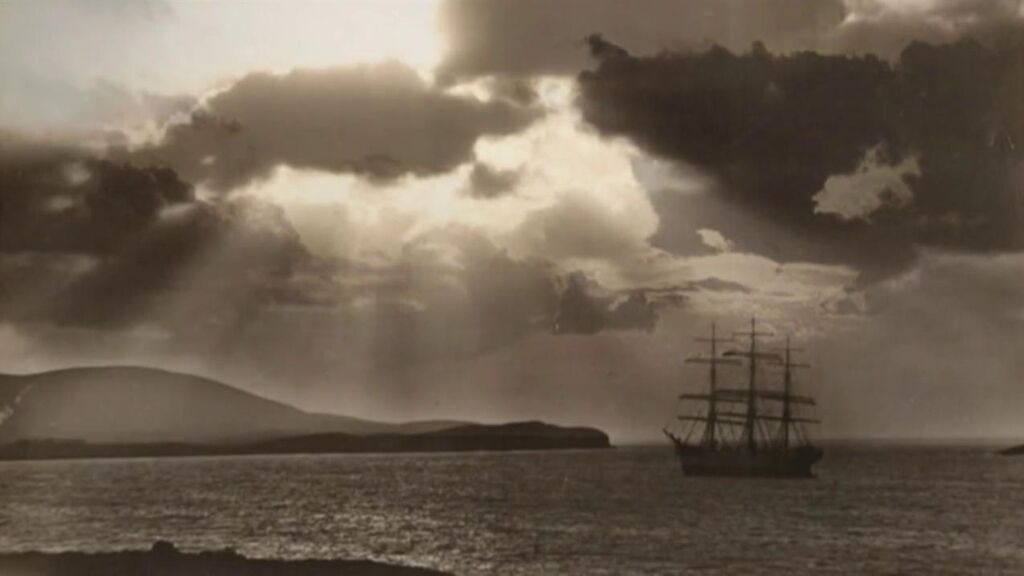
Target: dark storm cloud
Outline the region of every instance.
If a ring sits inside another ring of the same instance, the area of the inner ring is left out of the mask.
[[[638,330],[652,333],[658,321],[658,314],[653,303],[649,301],[646,295],[643,291],[638,290],[630,293],[626,300],[612,307],[608,312],[606,326],[613,330]]]
[[[199,333],[206,329],[223,330],[235,323],[254,320],[260,309],[280,301],[305,303],[307,299],[291,285],[311,258],[277,208],[250,202],[219,206],[197,203],[153,225],[131,239],[131,243],[78,278],[54,301],[46,313],[60,324],[120,328],[141,324],[161,327],[186,334]]]
[[[634,295],[642,295],[646,307],[654,311],[684,308],[691,296],[696,293],[710,293],[744,295],[753,294],[755,290],[740,283],[712,276],[677,284],[648,289],[641,292],[635,292]]]
[[[658,315],[653,305],[642,291],[632,292],[625,301],[616,304],[612,298],[597,296],[592,293],[601,289],[580,272],[567,276],[565,287],[561,295],[556,316],[552,325],[552,332],[556,334],[594,334],[606,330],[639,330],[649,332],[653,331],[658,321]]]
[[[5,139],[0,161],[2,171],[3,233],[0,260],[0,318],[19,325],[129,334],[143,329],[163,340],[162,349],[191,354],[233,355],[237,359],[295,348],[284,344],[292,339],[318,334],[309,352],[311,365],[342,361],[370,365],[369,372],[391,371],[418,364],[466,358],[550,330],[561,310],[572,303],[572,292],[563,298],[559,271],[544,259],[516,260],[474,231],[451,228],[417,236],[395,257],[368,261],[348,261],[311,254],[281,209],[247,197],[210,202],[195,199],[192,188],[169,169],[143,169],[96,159],[83,149]],[[594,330],[652,329],[657,316],[642,294],[617,302],[609,296],[598,297],[602,324]]]
[[[549,331],[558,315],[561,293],[559,273],[547,260],[515,260],[478,233],[462,229],[446,229],[417,236],[395,257],[369,261],[347,261],[311,254],[280,209],[248,197],[209,202],[195,199],[191,187],[169,169],[143,169],[96,159],[85,150],[7,138],[0,154],[4,230],[0,246],[0,318],[46,338],[79,340],[94,332],[110,345],[122,333],[124,347],[97,353],[104,358],[122,358],[126,350],[218,358],[225,362],[266,365],[265,358],[288,354],[272,363],[281,370],[293,365],[296,353],[310,370],[338,370],[364,378],[413,366],[464,359]],[[620,304],[603,295],[600,330],[653,329],[655,314],[642,295],[634,295]],[[299,352],[292,344],[305,341],[308,349]]]
[[[537,111],[502,101],[486,103],[470,98],[450,95],[427,84],[410,68],[396,62],[319,70],[297,70],[285,75],[250,74],[211,99],[185,123],[171,126],[160,143],[129,154],[135,163],[173,166],[186,180],[225,190],[265,176],[277,165],[359,174],[373,179],[390,180],[406,174],[425,175],[444,173],[473,158],[473,146],[480,136],[511,134],[523,128],[537,116]]]
[[[469,190],[470,195],[479,198],[493,198],[501,196],[512,190],[520,179],[521,173],[517,170],[504,170],[494,168],[484,163],[476,163],[470,175]]]
[[[742,284],[714,277],[710,277],[690,282],[686,287],[691,290],[705,290],[713,292],[726,292],[749,293],[751,292],[750,288]]]
[[[606,135],[626,136],[653,154],[699,167],[717,177],[721,197],[751,214],[774,222],[808,246],[801,254],[778,254],[784,260],[811,255],[813,260],[853,264],[870,275],[891,273],[910,263],[919,244],[980,251],[1024,249],[1024,201],[1021,197],[1024,124],[1024,47],[991,50],[969,40],[942,47],[916,43],[908,47],[894,66],[873,57],[856,58],[805,53],[776,57],[760,47],[739,56],[719,47],[695,54],[667,54],[643,58],[616,53],[603,38],[591,38],[596,51],[613,56],[601,58],[597,69],[580,75],[581,105],[585,118]],[[868,219],[842,220],[831,214],[816,214],[815,198],[831,176],[854,173],[873,149],[887,166],[915,157],[921,174],[904,176],[913,197],[906,206],[883,206]],[[731,239],[742,232],[733,222],[706,223]]]
[[[906,46],[915,40],[936,43],[950,43],[962,38],[971,38],[992,45],[999,45],[1019,39],[1024,28],[1024,16],[1020,0],[934,0],[923,3],[903,3],[899,0],[845,0],[847,15],[843,24],[834,31],[826,41],[830,49],[848,53],[870,53],[896,59]]]
[[[89,327],[126,328],[142,324],[192,331],[208,323],[232,322],[248,313],[255,304],[309,301],[316,292],[304,285],[317,286],[313,262],[280,210],[248,200],[213,204],[196,200],[192,187],[167,168],[138,168],[97,159],[82,149],[29,141],[6,135],[0,141],[0,272],[4,296],[0,314],[8,319]]]
[[[533,82],[530,79],[498,75],[489,77],[484,81],[484,85],[489,89],[494,98],[500,99],[521,106],[533,106],[538,100],[539,96]]]
[[[616,0],[514,0],[447,0],[441,6],[440,21],[448,42],[448,51],[437,72],[443,83],[489,76],[524,77],[549,74],[576,74],[588,65],[584,37],[602,33],[633,54],[650,55],[665,50],[705,49],[714,43],[737,52],[760,40],[773,52],[804,50],[863,54],[868,52],[895,59],[905,46],[914,41],[949,42],[969,36],[995,45],[1016,37],[1024,21],[1019,0],[936,0],[908,3],[903,0],[647,0],[624,2]]]
[[[664,49],[704,46],[715,42],[738,50],[757,40],[764,41],[773,48],[783,50],[813,47],[820,36],[840,23],[845,14],[840,0],[638,0],[627,2],[616,0],[515,0],[449,0],[442,4],[440,21],[448,43],[448,52],[437,73],[443,82],[494,75],[525,77],[548,74],[576,74],[588,63],[584,40],[589,34],[600,33],[616,39],[628,50],[638,53],[653,53]]]
[[[194,201],[192,186],[180,180],[173,171],[165,169],[139,169],[94,158],[85,151],[74,147],[30,141],[11,135],[0,135],[0,200],[2,204],[0,252],[72,252],[88,254],[106,254],[121,248],[130,237],[155,223],[162,210]]]
[[[809,229],[804,225],[793,225],[791,218],[771,217],[761,205],[753,203],[745,204],[716,186],[706,194],[690,194],[656,193],[651,196],[652,205],[659,216],[659,228],[650,240],[652,245],[675,254],[697,256],[714,253],[697,233],[696,229],[707,228],[722,232],[734,251],[757,254],[779,262],[810,262],[841,265],[854,264],[863,266],[861,281],[868,281],[897,272],[913,262],[916,256],[916,247],[905,232],[877,227],[872,229],[868,223],[861,220],[842,222],[829,215],[818,215],[824,222]]]

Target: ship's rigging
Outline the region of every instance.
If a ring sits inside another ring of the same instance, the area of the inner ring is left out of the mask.
[[[794,371],[809,365],[793,361],[793,354],[798,351],[786,337],[784,348],[778,350],[764,349],[758,340],[772,334],[758,331],[756,321],[752,319],[749,331],[734,333],[733,337],[718,337],[717,326],[713,325],[710,338],[697,338],[699,342],[708,344],[708,355],[687,359],[688,363],[706,364],[708,368],[708,384],[705,392],[679,394],[679,402],[690,409],[678,412],[676,419],[685,427],[682,433],[666,428],[665,432],[676,446],[685,470],[688,464],[703,466],[709,462],[714,464],[700,473],[714,474],[715,467],[721,466],[730,469],[724,473],[779,475],[810,475],[810,466],[821,457],[821,450],[812,446],[803,426],[818,422],[802,414],[803,409],[815,406],[815,399],[794,393]],[[745,367],[746,387],[722,386],[721,367]],[[720,355],[720,344],[735,343],[738,336],[747,338],[745,349],[730,349]],[[768,370],[774,370],[776,377],[781,372],[781,389],[766,386]],[[805,474],[785,472],[793,462],[806,464]]]

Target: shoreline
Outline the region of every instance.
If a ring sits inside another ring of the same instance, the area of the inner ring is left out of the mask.
[[[0,574],[16,574],[20,576],[92,576],[98,574],[116,574],[120,576],[194,576],[198,574],[215,574],[219,576],[443,576],[449,573],[427,568],[383,563],[369,560],[333,559],[279,560],[267,559],[250,559],[229,548],[221,551],[181,552],[170,542],[158,541],[148,550],[127,550],[95,553],[75,552],[46,553],[38,552],[0,553]]]
[[[566,428],[538,422],[521,422],[499,425],[465,425],[428,433],[414,434],[377,434],[361,436],[351,434],[333,433],[290,436],[244,443],[189,443],[185,442],[93,443],[77,440],[53,439],[22,440],[0,445],[0,461],[55,460],[108,458],[133,458],[301,454],[478,452],[487,451],[539,451],[573,449],[608,449],[612,448],[608,435],[598,429],[582,427]]]

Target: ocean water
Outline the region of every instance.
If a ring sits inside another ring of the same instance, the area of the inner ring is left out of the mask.
[[[0,463],[0,551],[147,549],[155,539],[168,539],[189,550],[232,548],[251,556],[285,558],[365,558],[445,569],[460,574],[1024,574],[1024,458],[998,457],[985,447],[830,446],[814,480],[685,479],[668,447],[630,448],[592,452],[296,456]]]

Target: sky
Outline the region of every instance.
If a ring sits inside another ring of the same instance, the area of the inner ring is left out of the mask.
[[[17,0],[0,5],[0,371],[24,373],[77,365],[136,364],[199,373],[302,408],[390,421],[443,418],[492,422],[533,419],[601,427],[617,442],[653,441],[674,414],[677,393],[702,386],[704,373],[686,362],[714,321],[724,334],[743,329],[755,315],[776,346],[787,335],[803,349],[799,389],[818,398],[819,437],[980,438],[1024,436],[1024,5],[1018,0],[392,0],[222,2]]]

